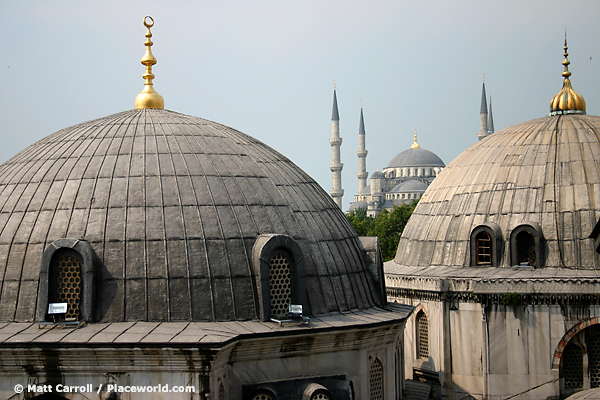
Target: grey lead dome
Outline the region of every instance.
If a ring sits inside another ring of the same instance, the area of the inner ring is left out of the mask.
[[[445,165],[441,159],[437,155],[430,151],[422,148],[410,148],[398,154],[391,160],[386,168],[418,167],[444,167]]]
[[[97,311],[99,321],[256,320],[258,295],[255,276],[251,264],[253,246],[258,236],[269,233],[287,235],[297,242],[303,254],[308,303],[313,314],[373,307],[377,304],[373,280],[368,271],[371,263],[354,231],[339,208],[317,183],[288,159],[259,141],[224,125],[165,110],[143,109],[123,112],[61,130],[25,149],[0,167],[0,321],[35,321],[42,254],[49,244],[61,238],[87,240],[99,258],[101,267],[98,279]]]

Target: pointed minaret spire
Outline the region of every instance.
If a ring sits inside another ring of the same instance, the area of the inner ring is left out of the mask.
[[[494,127],[492,111],[492,98],[490,94],[489,102],[489,106],[488,121],[487,125],[488,133],[490,134],[494,133]]]
[[[334,95],[333,99],[332,116],[332,121],[339,121],[339,117],[337,101],[336,90],[336,84],[334,80]]]
[[[478,135],[479,141],[488,136],[488,126],[487,128],[488,120],[488,111],[486,98],[485,83],[485,75],[483,75],[482,95],[481,99],[480,116],[480,131]]]
[[[339,116],[337,104],[336,85],[334,81],[334,95],[333,100],[332,123],[332,136],[330,139],[330,144],[332,147],[332,162],[330,165],[330,169],[332,172],[332,187],[330,194],[338,206],[342,209],[342,197],[344,193],[341,182],[341,172],[344,165],[341,163],[340,150],[342,139],[339,132]]]
[[[362,195],[362,191],[366,186],[366,179],[368,176],[366,169],[366,157],[368,153],[366,149],[366,140],[364,123],[363,110],[363,104],[361,99],[361,106],[359,128],[359,145],[357,153],[359,162],[359,169],[357,175],[359,182],[359,195]]]

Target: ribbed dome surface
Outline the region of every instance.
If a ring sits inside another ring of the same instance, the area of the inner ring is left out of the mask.
[[[544,240],[544,254],[543,267],[594,268],[594,242],[589,237],[600,215],[600,117],[581,115],[557,115],[529,121],[497,132],[466,150],[447,166],[432,183],[418,204],[404,231],[399,244],[395,262],[403,266],[469,266],[470,254],[469,242],[471,233],[475,227],[490,221],[498,225],[501,231],[504,249],[499,266],[510,266],[509,236],[512,229],[526,222],[537,224],[541,227]]]
[[[418,167],[422,166],[425,167],[444,167],[444,163],[437,155],[430,151],[422,148],[410,148],[396,155],[390,162],[386,168]]]
[[[186,320],[255,320],[257,298],[256,281],[251,264],[252,248],[258,235],[272,233],[288,235],[299,244],[304,257],[307,297],[313,314],[374,306],[375,302],[367,270],[370,263],[355,233],[338,207],[319,185],[288,159],[262,143],[234,129],[209,121],[164,110],[141,109],[124,112],[61,130],[30,146],[0,167],[0,277],[2,284],[0,303],[0,320],[31,321],[35,319],[41,255],[51,242],[61,238],[84,239],[89,242],[103,265],[99,278],[98,301],[102,321],[147,320],[155,321]]]

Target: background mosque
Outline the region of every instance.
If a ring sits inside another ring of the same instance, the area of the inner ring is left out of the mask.
[[[391,210],[395,206],[408,203],[421,198],[431,183],[445,167],[444,162],[433,152],[423,148],[417,142],[417,129],[414,133],[414,140],[411,147],[399,153],[380,171],[378,166],[376,171],[372,173],[368,185],[367,181],[368,173],[366,167],[366,161],[368,153],[366,146],[366,134],[363,113],[363,108],[361,104],[358,138],[358,148],[357,155],[359,160],[358,183],[358,192],[346,212],[350,212],[360,209],[366,209],[368,216],[375,217],[383,210]],[[336,91],[334,87],[334,95],[332,117],[332,137],[330,141],[332,148],[332,163],[330,167],[332,174],[332,188],[330,194],[341,208],[343,193],[341,178],[341,173],[343,166],[340,158],[342,141],[339,130],[339,116]],[[491,96],[488,107],[484,77],[483,81],[480,111],[480,130],[477,137],[480,141],[495,132],[492,113]]]

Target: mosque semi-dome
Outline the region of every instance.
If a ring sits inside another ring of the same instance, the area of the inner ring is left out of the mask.
[[[425,182],[414,179],[404,181],[400,183],[390,190],[390,193],[399,193],[416,191],[419,192],[423,192],[430,186]]]

